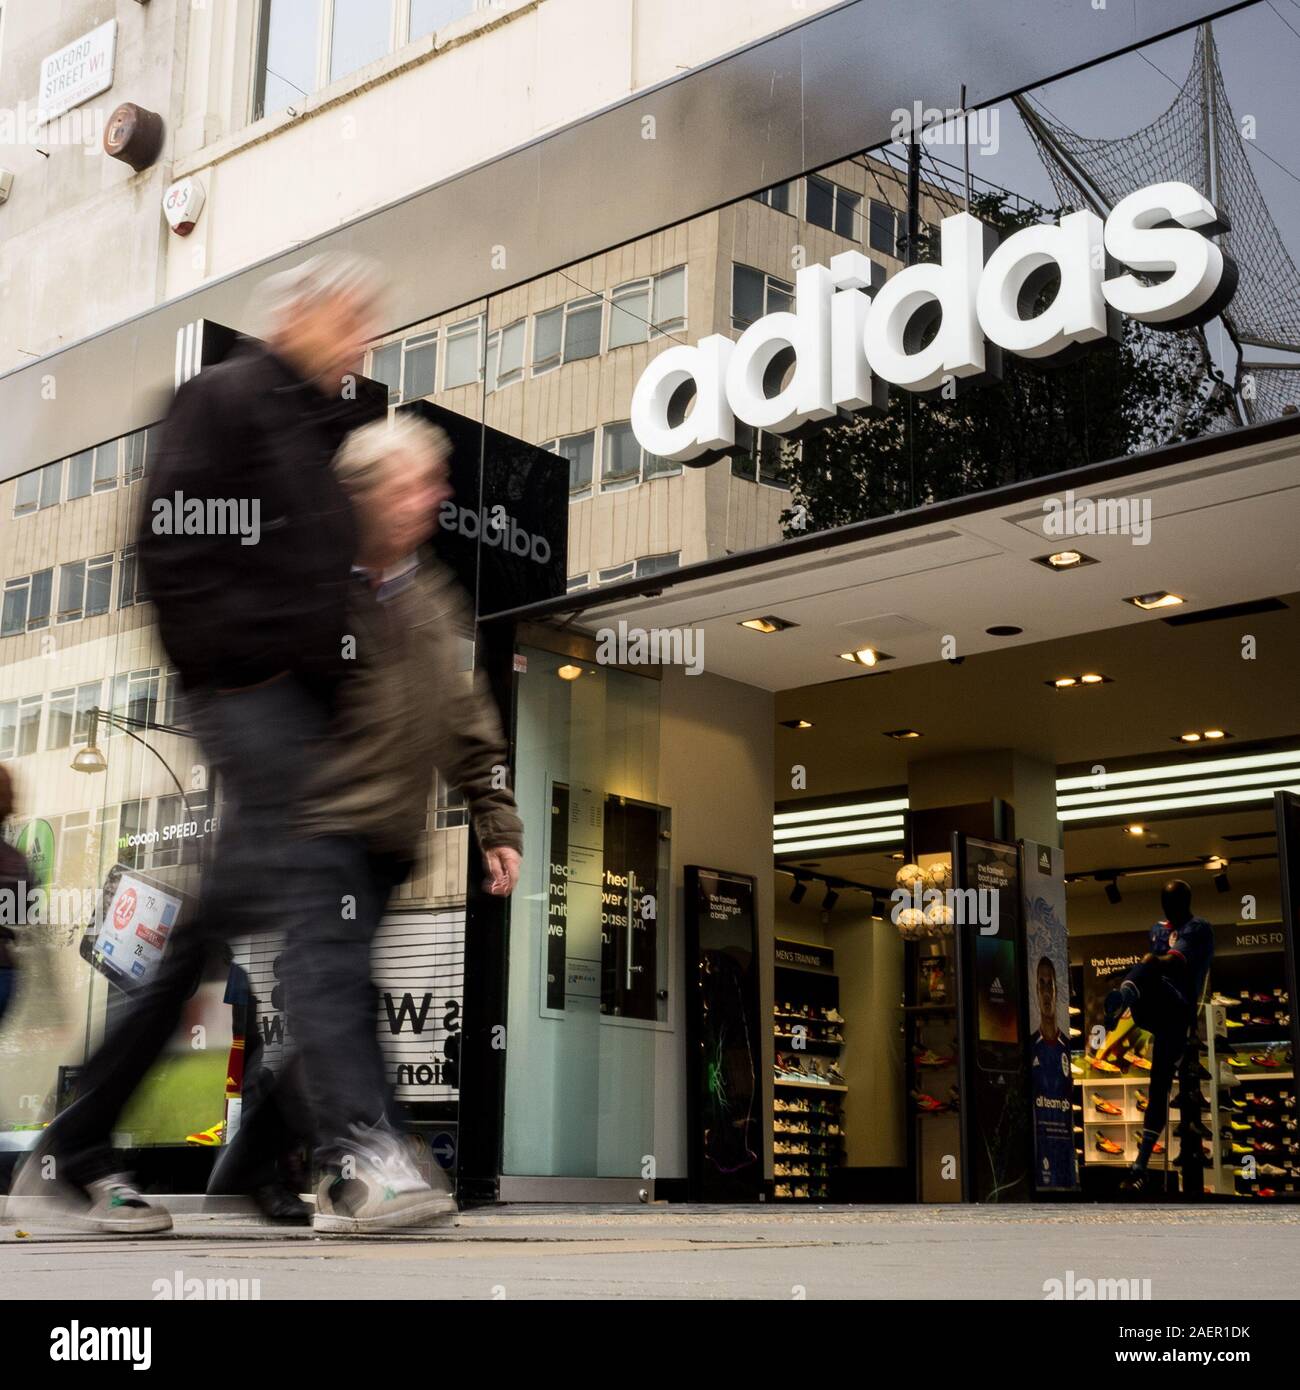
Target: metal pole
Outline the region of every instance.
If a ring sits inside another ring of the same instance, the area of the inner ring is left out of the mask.
[[[918,135],[915,131],[908,148],[906,261],[908,265],[915,264],[917,257],[917,243],[919,231],[920,144]]]

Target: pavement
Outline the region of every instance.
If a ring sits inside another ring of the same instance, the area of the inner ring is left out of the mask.
[[[363,1238],[314,1235],[309,1229],[276,1227],[230,1212],[178,1211],[173,1233],[130,1241],[5,1223],[0,1230],[0,1299],[125,1300],[177,1297],[344,1300],[473,1299],[1044,1299],[1057,1281],[1077,1294],[1084,1280],[1134,1280],[1132,1295],[1160,1300],[1221,1297],[1223,1290],[1249,1288],[1251,1301],[1294,1298],[1300,1283],[1300,1208],[1182,1208],[1165,1206],[845,1207],[724,1207],[657,1204],[639,1207],[506,1206],[466,1211],[457,1230]]]

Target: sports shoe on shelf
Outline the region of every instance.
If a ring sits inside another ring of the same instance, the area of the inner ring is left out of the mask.
[[[1099,1132],[1094,1139],[1094,1146],[1097,1150],[1108,1155],[1120,1155],[1124,1153],[1124,1145]]]
[[[1094,1108],[1098,1114],[1114,1117],[1122,1116],[1122,1108],[1112,1102],[1101,1097],[1095,1097],[1094,1102]]]

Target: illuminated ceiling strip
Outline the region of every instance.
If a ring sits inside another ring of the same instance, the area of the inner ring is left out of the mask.
[[[1104,775],[1105,781],[1110,785],[1149,781],[1167,778],[1177,779],[1206,776],[1255,768],[1276,767],[1296,762],[1300,757],[1300,750],[1293,749],[1289,751],[1227,758],[1218,758],[1192,765],[1185,763],[1075,776],[1056,779],[1057,792],[1091,788]]]
[[[868,834],[804,840],[774,845],[774,853],[784,854],[819,849],[885,843],[897,843],[904,839],[905,832],[901,829],[889,831],[882,831]]]
[[[1300,781],[1269,788],[1247,791],[1213,793],[1208,795],[1144,801],[1097,807],[1090,807],[1058,811],[1058,820],[1069,821],[1123,816],[1145,812],[1184,809],[1207,806],[1214,806],[1270,799],[1276,790],[1300,791]]]
[[[909,804],[908,797],[869,803],[846,804],[806,811],[793,811],[774,814],[773,825],[800,825],[861,815],[880,815],[885,813],[907,811]]]
[[[1058,807],[1098,804],[1135,797],[1175,795],[1265,785],[1275,786],[1300,777],[1300,765],[1227,777],[1185,781],[1176,783],[1154,784],[1057,796]]]
[[[815,829],[819,834],[828,835],[842,834],[853,831],[872,830],[902,827],[904,821],[901,814],[897,815],[854,821],[834,822],[815,827],[809,826],[798,826],[779,829],[774,832],[774,838],[778,841],[806,835]]]

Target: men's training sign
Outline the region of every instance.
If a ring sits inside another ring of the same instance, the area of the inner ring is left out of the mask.
[[[887,403],[887,386],[926,393],[955,380],[997,377],[1000,349],[1043,362],[1118,334],[1121,315],[1163,330],[1193,326],[1215,317],[1231,298],[1237,283],[1236,266],[1211,237],[1227,229],[1225,220],[1210,202],[1187,183],[1165,181],[1122,198],[1105,221],[1089,210],[1065,214],[1056,225],[1029,226],[998,242],[994,229],[965,212],[942,219],[939,262],[909,265],[884,282],[882,269],[859,251],[847,251],[796,273],[796,310],[769,314],[750,325],[736,342],[721,334],[664,350],[651,362],[636,385],[631,410],[632,429],[643,448],[661,458],[704,463],[734,447],[736,421],[779,434]],[[1028,318],[1023,315],[1059,275],[1059,287],[1048,305]]]

